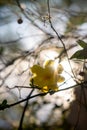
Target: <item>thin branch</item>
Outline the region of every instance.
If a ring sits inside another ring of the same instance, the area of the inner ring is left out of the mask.
[[[74,77],[75,77],[75,75],[72,69],[71,65],[67,51],[66,47],[63,41],[59,35],[58,33],[53,26],[52,22],[51,21],[51,16],[50,9],[49,0],[47,0],[48,11],[49,17],[49,22],[51,27],[57,36],[57,37],[61,42],[64,48],[65,52],[67,56],[68,62],[69,64]]]
[[[18,130],[22,130],[23,121],[27,107],[28,107],[28,103],[29,99],[32,94],[34,90],[34,88],[33,88],[27,97],[26,101],[22,114],[19,126]]]
[[[19,104],[24,102],[29,99],[31,99],[35,97],[42,96],[44,96],[48,93],[41,93],[34,95],[28,98],[23,99],[17,102],[10,104],[5,104],[7,105],[2,108],[1,106],[0,109],[0,110],[4,110],[4,109],[12,107]]]
[[[25,17],[26,18],[32,23],[33,23],[34,26],[38,28],[45,33],[49,35],[50,35],[50,34],[46,32],[39,26],[38,25],[38,24],[34,22],[31,18],[30,16],[29,18],[29,11],[25,9],[22,8],[20,3],[19,0],[16,0],[16,2],[22,13]],[[33,12],[31,13],[34,15],[35,15]]]
[[[3,109],[9,108],[24,102],[27,100],[40,96],[44,96],[48,94],[48,93],[52,94],[49,92],[45,93],[41,93],[34,95],[31,96],[27,98],[21,100],[12,104],[7,104],[4,108],[0,108],[0,110],[5,110]],[[84,83],[80,83],[66,88],[62,89],[61,89],[55,92],[57,92],[64,91],[70,89],[77,87],[78,87],[83,84],[84,88],[87,84],[87,82],[82,82]],[[32,88],[32,87],[31,86],[31,88]]]

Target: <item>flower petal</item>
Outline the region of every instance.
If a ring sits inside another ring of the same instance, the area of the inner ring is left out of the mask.
[[[58,87],[57,84],[55,84],[51,86],[51,90],[56,91],[58,91]]]
[[[44,86],[41,90],[43,91],[41,92],[47,93],[49,91],[48,86]]]
[[[54,60],[47,60],[46,62],[45,60],[44,67],[46,68],[55,66],[54,65]]]
[[[62,76],[58,75],[57,83],[58,82],[59,83],[64,82],[65,78]]]
[[[63,70],[63,68],[61,64],[59,64],[57,70],[58,74],[61,74]]]
[[[32,67],[31,68],[32,73],[34,73],[38,75],[42,75],[43,71],[43,68],[38,65],[35,65]]]
[[[36,76],[33,78],[34,84],[35,85],[39,87],[37,88],[42,88],[43,87],[44,79],[43,81],[42,77]]]

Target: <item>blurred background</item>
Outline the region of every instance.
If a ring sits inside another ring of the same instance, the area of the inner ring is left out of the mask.
[[[23,124],[23,130],[46,130],[44,129],[53,130],[85,130],[87,127],[87,116],[86,85],[83,91],[82,86],[76,84],[87,80],[87,61],[81,60],[72,60],[68,59],[78,50],[81,48],[76,41],[80,39],[87,42],[87,0],[49,0],[49,6],[47,0],[0,0],[0,104],[5,100],[7,100],[7,103],[10,104],[17,102],[27,97],[31,90],[29,80],[31,76],[30,67],[35,64],[43,65],[43,61],[51,59],[56,60],[63,65],[64,70],[62,74],[65,78],[65,82],[59,85],[59,92],[52,94],[48,94],[45,96],[38,96],[30,100],[27,109],[25,113]],[[21,116],[25,105],[25,102],[19,104],[9,108],[0,111],[0,130],[17,130],[20,123]],[[37,89],[32,93],[35,94],[40,93]],[[49,16],[49,8],[50,6],[50,19]],[[49,18],[52,22],[50,24]],[[57,35],[58,32],[59,38]],[[84,66],[85,63],[85,70]]]

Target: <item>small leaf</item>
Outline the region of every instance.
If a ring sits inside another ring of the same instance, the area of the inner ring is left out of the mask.
[[[0,4],[11,4],[15,1],[12,0],[0,0]]]
[[[79,59],[87,59],[87,48],[82,49],[84,50],[80,50],[73,54],[71,58],[70,59],[76,58]]]
[[[0,55],[2,55],[4,51],[4,48],[2,47],[0,47]]]
[[[83,48],[85,48],[86,47],[87,49],[87,43],[81,40],[78,40],[77,43]]]
[[[3,110],[8,106],[7,101],[5,98],[0,105],[0,110]]]
[[[7,104],[7,100],[5,99],[4,99],[1,105],[6,105]]]

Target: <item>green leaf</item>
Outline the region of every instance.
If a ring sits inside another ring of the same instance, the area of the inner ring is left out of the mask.
[[[87,47],[87,43],[81,40],[78,40],[77,43],[83,48]]]
[[[4,51],[4,48],[2,47],[0,47],[0,55],[2,55]]]
[[[5,99],[4,99],[1,105],[6,105],[7,104],[7,100]]]
[[[87,59],[87,48],[82,49],[84,50],[80,50],[74,53],[70,59],[76,58],[79,59]]]
[[[3,110],[8,106],[7,101],[5,98],[0,105],[0,110]]]
[[[6,3],[9,4],[7,3],[12,3],[12,0],[0,0],[0,4]]]

